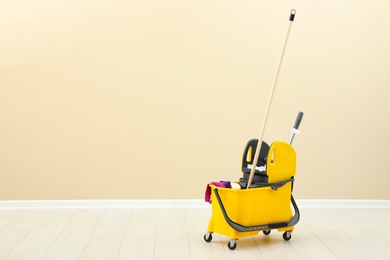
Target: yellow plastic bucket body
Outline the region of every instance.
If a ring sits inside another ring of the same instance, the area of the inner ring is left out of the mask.
[[[232,228],[226,221],[214,191],[216,188],[228,216],[232,221],[244,226],[261,225],[280,222],[289,222],[292,217],[292,210],[290,202],[291,197],[292,183],[288,182],[283,186],[276,190],[274,190],[269,187],[263,187],[237,190],[239,189],[221,188],[210,184],[212,195],[212,215],[208,227],[208,232],[212,233],[214,232],[231,237],[233,239],[237,239],[249,236],[257,235],[259,231],[240,232]],[[267,174],[269,179],[269,183],[276,182],[288,179],[295,175],[295,151],[288,143],[282,142],[276,142],[271,145],[268,158],[267,167]],[[291,225],[290,227],[278,228],[279,231],[291,231],[295,228]]]

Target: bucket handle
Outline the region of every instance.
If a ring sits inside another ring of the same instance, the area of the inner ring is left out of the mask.
[[[286,227],[293,226],[298,223],[300,217],[300,213],[297,205],[291,193],[291,202],[294,208],[295,213],[291,220],[288,222],[279,222],[264,224],[245,226],[235,222],[230,219],[226,211],[222,201],[219,195],[217,187],[213,190],[215,194],[220,207],[224,217],[226,221],[229,225],[230,226],[237,231],[242,232],[260,231]]]

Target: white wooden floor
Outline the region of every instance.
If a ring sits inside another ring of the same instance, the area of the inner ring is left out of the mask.
[[[227,244],[230,238],[213,233],[213,241],[207,244],[203,239],[211,213],[211,208],[133,208],[123,209],[119,208],[99,209],[0,209],[0,259],[108,259],[135,259],[139,260],[150,259],[197,259],[201,260],[210,259],[284,259],[390,259],[390,208],[366,209],[357,208],[339,209],[325,208],[321,209],[305,208],[301,209],[301,219],[293,233],[290,241],[284,241],[281,233],[274,231],[268,236],[262,235],[240,239],[234,252],[228,249]]]

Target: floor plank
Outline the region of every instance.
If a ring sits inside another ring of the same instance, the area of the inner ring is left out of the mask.
[[[161,260],[174,260],[172,259],[183,260],[190,259],[189,243],[188,236],[188,231],[185,216],[185,208],[160,208],[158,214],[158,221],[156,229],[156,238],[154,254],[154,259]]]
[[[272,230],[270,235],[266,236],[260,232],[259,236],[254,237],[256,243],[260,249],[260,251],[264,259],[276,259],[274,260],[281,259],[279,260],[288,259],[300,259],[296,252],[290,244],[290,242],[285,241],[282,236],[283,233],[276,230]],[[295,238],[290,238],[293,239]]]
[[[332,254],[336,256],[337,259],[363,259],[365,260],[372,259],[374,258],[370,255],[362,248],[341,229],[336,225],[332,222],[334,216],[326,213],[327,209],[307,209],[305,218],[304,223],[321,241],[327,247],[331,250]]]
[[[80,259],[85,260],[91,259],[100,260],[113,259],[117,258],[118,252],[123,239],[124,233],[129,220],[131,209],[107,209],[104,213],[97,226],[85,249],[80,258]]]
[[[319,260],[326,260],[337,259],[335,255],[333,255],[331,251],[321,241],[304,223],[304,216],[302,221],[296,225],[296,231],[292,233],[292,237],[289,242],[299,256],[303,260],[310,260],[314,259]],[[303,216],[306,214],[303,212]]]
[[[79,209],[75,216],[68,224],[64,229],[64,230],[46,254],[43,259],[79,259],[96,228],[105,210],[103,209]]]
[[[354,216],[356,212],[338,209],[328,209],[324,210],[324,214],[330,218],[331,218],[333,223],[354,241],[364,250],[375,259],[389,259],[390,253],[390,244],[385,239],[381,237],[379,233],[380,229],[372,229],[363,221],[359,221],[359,218]]]
[[[49,213],[15,249],[11,253],[6,259],[13,259],[17,260],[24,259],[24,260],[31,259],[42,259],[52,245],[62,232],[64,228],[69,222],[71,218],[76,214],[76,210],[72,209],[59,209],[55,210],[51,210]]]
[[[4,259],[27,237],[46,216],[50,210],[43,210],[37,209],[35,210],[24,210],[21,214],[17,214],[17,216],[4,227],[0,232],[0,259]]]
[[[156,237],[156,230],[158,218],[158,209],[152,208],[141,208],[137,209],[133,209],[130,215],[128,222],[118,255],[117,259],[122,260],[135,259],[152,260],[154,256],[155,243]]]
[[[0,210],[0,233],[2,229],[15,219],[18,215],[22,213],[24,211],[21,209],[15,209],[17,210],[9,209],[4,209]]]
[[[390,208],[382,208],[380,209],[370,209],[370,211],[372,211],[374,215],[377,215],[382,219],[378,220],[377,221],[375,229],[374,227],[373,229],[382,237],[387,240],[390,245]]]

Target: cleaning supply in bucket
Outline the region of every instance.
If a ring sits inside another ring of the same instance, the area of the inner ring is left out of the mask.
[[[209,202],[210,204],[212,203],[211,198],[211,189],[210,185],[215,185],[213,186],[219,187],[228,188],[228,184],[230,187],[230,183],[228,183],[225,181],[221,181],[219,182],[213,182],[209,183],[206,187],[205,196],[205,202]]]
[[[238,183],[234,182],[232,183],[231,184],[231,188],[234,189],[241,189],[241,185]]]
[[[209,202],[210,204],[212,203],[211,198],[211,190],[210,185],[216,186],[217,187],[228,188],[237,189],[241,189],[241,185],[237,182],[224,181],[222,180],[218,182],[213,182],[209,183],[206,187],[205,196],[205,202]]]

